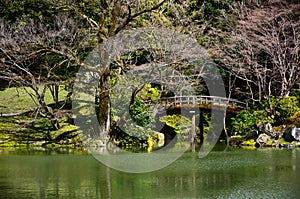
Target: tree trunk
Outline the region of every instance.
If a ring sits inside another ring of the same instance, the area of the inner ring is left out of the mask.
[[[108,138],[108,133],[110,129],[111,123],[111,108],[110,103],[111,105],[110,98],[110,73],[109,66],[106,66],[104,70],[100,79],[99,86],[99,104],[98,117],[100,128],[100,133],[99,131],[100,139],[105,142]]]
[[[55,104],[55,108],[58,108],[59,102],[59,85],[55,84],[56,85],[49,85],[49,89],[51,93],[53,100]]]

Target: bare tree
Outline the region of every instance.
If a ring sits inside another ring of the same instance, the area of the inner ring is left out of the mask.
[[[222,50],[221,61],[226,70],[237,77],[236,84],[236,91],[251,99],[259,102],[264,99],[270,99],[271,95],[283,98],[289,95],[290,91],[300,79],[299,78],[300,71],[299,64],[300,58],[299,54],[300,46],[300,39],[299,35],[300,31],[300,3],[291,3],[287,1],[281,1],[269,0],[271,1],[240,2],[238,9],[238,25],[233,31],[229,33],[226,41],[227,45]]]
[[[23,87],[33,100],[38,107],[35,111],[37,115],[41,115],[50,119],[53,126],[58,129],[59,125],[57,118],[56,112],[46,104],[45,99],[46,90],[50,87],[57,104],[58,96],[58,84],[67,84],[72,76],[68,76],[67,71],[74,71],[74,67],[79,66],[79,57],[82,46],[87,46],[85,43],[89,33],[82,28],[83,24],[65,15],[58,15],[54,17],[50,24],[46,19],[24,19],[12,24],[8,23],[2,18],[0,22],[0,33],[1,37],[0,46],[0,78],[8,81],[10,85]],[[71,97],[69,95],[65,97]]]

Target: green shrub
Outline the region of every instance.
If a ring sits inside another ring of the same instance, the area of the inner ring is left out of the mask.
[[[296,112],[300,110],[299,106],[299,102],[296,96],[289,96],[285,98],[282,99],[277,97],[271,96],[271,97],[268,103],[266,100],[261,103],[258,107],[265,110],[268,114],[270,116],[274,119],[274,124],[277,125],[285,124],[292,115]]]
[[[147,140],[148,137],[152,137],[154,135],[154,131],[152,129],[139,126],[132,123],[126,123],[124,126],[125,133],[133,139],[131,140],[135,140],[137,142],[144,141],[142,140]],[[128,137],[127,139],[129,139]]]
[[[178,137],[179,141],[184,141],[185,133],[188,130],[186,129],[190,129],[191,125],[192,124],[190,119],[184,116],[180,115],[167,115],[160,118],[160,121],[166,123],[166,125],[167,125],[173,128],[176,133]]]
[[[275,121],[276,119],[277,123],[281,123],[286,122],[286,120],[290,117],[296,112],[300,110],[300,109],[298,106],[299,103],[297,97],[293,96],[289,96],[285,98],[280,100],[277,107],[276,106],[276,110]]]
[[[300,126],[300,111],[295,112],[289,119],[288,122],[291,123],[296,126]]]
[[[234,118],[233,117],[231,123],[233,131],[240,135],[244,135],[248,132],[253,129],[257,129],[257,124],[261,123],[270,123],[273,125],[279,125],[284,124],[290,121],[296,121],[299,115],[294,114],[300,111],[298,98],[294,96],[289,96],[282,99],[272,96],[269,102],[264,101],[254,108],[256,109],[251,111],[246,110],[242,111]]]
[[[154,120],[153,116],[149,113],[146,106],[143,101],[139,100],[135,100],[133,105],[130,111],[129,112],[132,119],[137,125],[144,127],[151,125],[151,124]]]
[[[274,121],[272,118],[268,117],[267,112],[263,111],[265,110],[260,110],[252,111],[244,110],[237,114],[238,115],[234,118],[232,118],[232,125],[233,131],[237,133],[239,135],[246,135],[249,131],[257,128],[257,126],[260,122],[265,123],[270,122],[268,123],[273,123]]]
[[[291,91],[290,96],[293,96],[297,98],[298,102],[300,102],[300,92],[298,91]],[[299,104],[298,105],[299,107]]]

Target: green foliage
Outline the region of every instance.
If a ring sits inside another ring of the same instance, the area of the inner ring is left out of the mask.
[[[145,84],[144,88],[138,93],[138,97],[141,99],[146,100],[156,100],[158,97],[160,93],[160,90],[156,87],[152,87],[152,85],[150,84]]]
[[[148,138],[153,136],[154,132],[152,129],[155,125],[153,116],[149,112],[148,108],[145,103],[145,100],[149,99],[155,100],[158,96],[159,92],[157,88],[153,88],[150,84],[146,84],[143,89],[140,90],[136,95],[133,104],[130,105],[128,99],[129,96],[126,97],[122,96],[117,96],[118,92],[112,95],[112,100],[114,100],[114,106],[118,109],[112,108],[112,112],[115,120],[121,119],[126,121],[122,127],[122,132],[118,132],[118,140],[124,144],[138,145],[143,142],[147,142]],[[129,105],[130,107],[129,113],[130,119],[127,114],[125,119],[124,117],[124,113],[128,107]],[[118,81],[117,77],[115,77],[114,83],[115,85]]]
[[[184,139],[186,131],[190,129],[191,125],[192,124],[190,119],[184,116],[180,115],[167,115],[160,118],[160,121],[166,123],[166,125],[167,125],[173,128],[177,135],[179,141],[184,141]]]
[[[177,133],[181,133],[182,130],[190,127],[191,125],[191,120],[188,118],[184,116],[180,115],[167,115],[160,118],[160,121],[165,123],[169,126],[173,128],[174,128],[175,132]]]
[[[205,35],[204,35],[198,39],[198,41],[202,46],[206,46],[207,45],[211,42],[211,38],[209,36]]]
[[[145,105],[143,101],[139,100],[135,100],[134,103],[129,112],[132,119],[137,125],[144,127],[149,126],[154,120],[154,119],[148,111],[146,106]]]
[[[277,97],[271,96],[271,97],[269,101],[270,102],[264,101],[258,106],[261,109],[265,109],[268,113],[268,115],[273,117],[276,125],[284,124],[287,120],[290,117],[296,112],[300,110],[299,106],[299,102],[296,96],[289,96],[285,98],[282,99]]]
[[[125,133],[131,137],[132,137],[132,140],[142,141],[147,140],[147,138],[152,136],[154,135],[154,131],[149,128],[142,127],[129,122],[130,123],[126,123],[124,126]]]
[[[299,103],[296,97],[294,96],[289,96],[285,98],[280,100],[277,107],[276,108],[277,111],[276,112],[275,120],[280,123],[280,122],[284,122],[287,118],[291,117],[294,113],[300,110],[299,106]]]
[[[78,0],[76,1],[77,9],[79,10],[86,15],[92,19],[96,21],[99,21],[100,17],[101,9],[99,2],[100,1],[94,0],[82,0],[78,1]]]
[[[0,139],[1,141],[3,137],[5,137],[4,131],[5,132],[11,132],[16,131],[17,128],[19,128],[19,124],[15,123],[17,122],[14,123],[10,121],[8,120],[10,119],[5,118],[1,118],[0,123]]]
[[[10,21],[13,22],[19,19],[29,17],[27,18],[32,18],[49,17],[54,15],[58,13],[60,9],[53,9],[53,5],[50,1],[46,0],[2,0],[0,6],[0,17],[4,17]],[[101,8],[98,0],[82,0],[80,1],[74,1],[73,4],[76,8],[78,10],[94,20],[98,21],[100,18]]]
[[[300,92],[298,91],[291,91],[290,96],[293,96],[297,98],[298,102],[300,102]]]
[[[232,1],[214,0],[207,0],[209,1],[205,1],[203,7],[203,12],[205,17],[216,18],[217,18],[222,15],[222,12],[231,10],[230,9],[230,3],[232,3]]]
[[[203,129],[205,134],[206,133],[207,133],[211,127],[211,114],[207,113],[203,113],[203,122],[202,120],[203,124],[204,129]]]
[[[266,122],[273,123],[274,121],[272,118],[268,117],[267,113],[263,110],[259,110],[253,111],[243,110],[234,118],[232,118],[232,125],[233,131],[237,133],[239,135],[244,135],[248,133],[249,131],[257,128],[257,126],[260,122],[264,123]]]
[[[260,104],[252,111],[245,110],[240,112],[235,118],[232,118],[232,123],[233,130],[239,134],[244,135],[249,131],[253,129],[257,129],[257,125],[259,122],[266,123],[268,122],[274,125],[278,125],[285,124],[289,120],[296,120],[297,115],[293,115],[299,111],[300,111],[298,99],[294,96],[289,96],[283,99],[277,98],[272,96],[269,102],[264,101]]]
[[[229,0],[225,1],[219,0],[190,0],[186,2],[189,6],[189,8],[186,14],[188,15],[192,15],[194,14],[193,18],[197,20],[203,20],[211,26],[219,29],[223,29],[223,26],[226,26],[226,21],[225,23],[224,18],[227,14],[231,13],[231,9],[233,5],[234,0]]]
[[[116,121],[119,117],[120,119],[126,110],[127,111],[128,106],[130,106],[129,113],[131,118],[133,122],[142,127],[153,127],[153,123],[154,119],[150,113],[149,112],[148,108],[145,103],[145,101],[152,100],[156,100],[159,95],[159,89],[155,87],[152,87],[151,84],[146,84],[136,95],[133,104],[129,104],[130,98],[130,96],[118,95],[118,92],[114,93],[113,92],[111,96],[113,104],[112,111]],[[118,80],[117,76],[114,76],[113,81],[113,85],[117,84]],[[127,94],[131,94],[127,92],[125,95]],[[123,93],[125,92],[120,92]],[[118,108],[113,108],[116,107]]]
[[[44,0],[17,0],[19,1],[13,0],[2,0],[0,6],[0,17],[4,17],[13,22],[14,21],[23,17],[38,18],[42,16],[49,16],[55,13],[52,9],[48,1]]]
[[[288,120],[288,122],[296,126],[300,126],[300,111],[298,111],[294,113]]]

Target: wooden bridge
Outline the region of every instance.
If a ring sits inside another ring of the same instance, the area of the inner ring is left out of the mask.
[[[191,96],[180,96],[168,97],[160,98],[157,103],[161,106],[166,110],[179,109],[184,108],[188,108],[190,109],[195,108],[211,110],[211,109],[224,110],[235,113],[240,111],[243,110],[247,110],[248,108],[248,103],[244,102],[234,99],[227,98],[216,96],[206,96],[195,95]]]
[[[248,103],[243,102],[235,99],[226,98],[217,96],[208,96],[192,95],[190,96],[179,96],[159,98],[158,100],[154,101],[148,101],[148,106],[152,109],[151,111],[153,116],[158,116],[166,114],[170,115],[173,114],[180,114],[184,113],[186,116],[191,117],[192,124],[189,132],[186,139],[190,142],[192,151],[195,151],[195,137],[199,135],[196,134],[196,125],[198,126],[200,131],[199,136],[200,142],[200,146],[202,146],[204,139],[204,127],[203,120],[204,122],[204,117],[203,113],[208,112],[212,110],[217,110],[220,114],[224,114],[226,109],[227,113],[235,114],[242,110],[248,110]],[[196,117],[197,114],[200,117]]]

